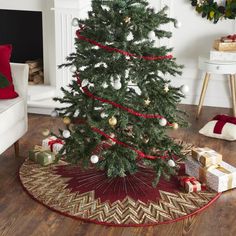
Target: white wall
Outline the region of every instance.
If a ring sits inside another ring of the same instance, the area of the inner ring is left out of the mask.
[[[170,42],[170,45],[175,48],[173,54],[177,59],[177,61],[185,66],[183,73],[179,80],[173,78],[173,83],[178,85],[187,84],[190,86],[190,93],[182,103],[197,104],[200,94],[204,74],[198,71],[197,66],[198,56],[202,56],[204,55],[209,56],[209,52],[212,46],[213,41],[221,36],[235,33],[235,22],[232,20],[223,20],[215,24],[203,18],[197,13],[188,0],[174,0],[171,4],[171,13],[172,17],[176,18],[182,23],[182,27],[179,30],[172,27],[173,33],[173,37]],[[218,76],[212,75],[206,95],[205,101],[205,105],[227,107],[231,107],[231,101],[230,92],[226,76]]]

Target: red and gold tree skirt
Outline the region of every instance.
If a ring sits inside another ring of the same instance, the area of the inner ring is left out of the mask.
[[[201,192],[188,194],[181,191],[177,179],[173,179],[169,182],[161,180],[157,187],[153,188],[151,184],[152,178],[154,173],[148,169],[144,169],[134,175],[130,175],[123,178],[107,179],[105,172],[93,170],[82,171],[79,167],[69,165],[61,161],[58,165],[43,167],[28,160],[26,160],[21,167],[19,173],[21,182],[25,190],[36,200],[50,209],[65,215],[78,219],[100,224],[119,226],[147,226],[174,222],[195,214],[203,210],[215,201],[221,195],[209,190]]]

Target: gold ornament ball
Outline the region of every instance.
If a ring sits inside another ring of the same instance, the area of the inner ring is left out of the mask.
[[[65,117],[63,118],[63,122],[65,125],[69,125],[71,123],[71,119],[69,117]]]
[[[179,126],[178,123],[173,123],[173,129],[176,130],[180,127]]]
[[[109,121],[109,125],[111,126],[115,126],[117,124],[117,120],[114,116],[110,118]]]
[[[46,137],[47,136],[49,136],[50,132],[50,130],[49,129],[45,129],[42,131],[42,135]]]

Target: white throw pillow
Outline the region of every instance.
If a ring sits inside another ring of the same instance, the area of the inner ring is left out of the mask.
[[[210,137],[232,141],[236,140],[236,124],[235,124],[228,122],[227,121],[224,125],[220,124],[221,128],[219,128],[219,123],[217,122],[221,122],[223,121],[215,120],[215,117],[214,119],[208,122],[199,132],[199,133],[204,135]],[[217,129],[216,129],[216,125],[218,125],[218,129]],[[224,116],[222,117],[227,117],[227,116],[222,115]],[[230,118],[232,119],[232,117],[228,117]],[[217,130],[218,130],[218,132],[216,131]],[[223,129],[222,127],[223,125]],[[220,130],[220,133],[219,131]]]

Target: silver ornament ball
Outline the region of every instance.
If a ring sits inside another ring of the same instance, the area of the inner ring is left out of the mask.
[[[156,36],[154,31],[150,31],[148,34],[148,38],[151,40],[155,40]]]
[[[71,24],[74,28],[75,27],[79,26],[79,22],[78,18],[73,18]]]
[[[164,118],[160,119],[159,122],[160,126],[166,126],[167,124],[167,120]]]
[[[189,93],[189,86],[187,85],[182,85],[180,89],[182,93],[186,95],[187,94]]]
[[[122,85],[120,81],[115,81],[113,85],[114,89],[118,90],[121,89]]]
[[[176,165],[174,161],[170,159],[169,161],[168,159],[168,165],[171,167],[175,167]]]
[[[54,117],[52,118],[58,117],[59,114],[58,113],[56,110],[53,110],[51,113],[51,117]]]
[[[66,137],[66,139],[70,137],[71,135],[70,131],[68,130],[64,130],[62,134],[65,139]]]
[[[92,155],[90,158],[91,163],[95,164],[98,163],[99,159],[100,158],[96,155]]]
[[[174,25],[176,29],[177,28],[181,28],[182,27],[182,23],[179,21],[175,21]]]
[[[74,65],[73,64],[70,68],[70,72],[75,73],[77,71],[77,67]]]

